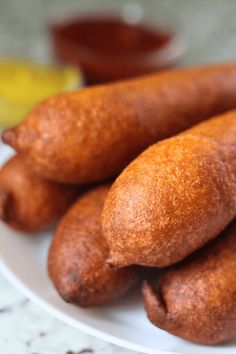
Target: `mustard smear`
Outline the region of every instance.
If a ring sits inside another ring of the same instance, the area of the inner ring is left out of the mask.
[[[11,126],[15,125],[25,118],[25,116],[32,108],[36,104],[42,100],[47,98],[57,93],[64,91],[74,90],[82,85],[82,79],[79,70],[72,68],[63,68],[51,65],[43,65],[25,60],[13,59],[0,59],[0,125],[7,126]]]

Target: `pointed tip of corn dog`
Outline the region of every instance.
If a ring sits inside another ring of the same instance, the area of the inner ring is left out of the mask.
[[[12,129],[8,129],[4,131],[3,130],[2,136],[2,140],[4,143],[9,145],[13,147],[15,146],[16,136],[16,132],[15,128],[10,128]]]
[[[129,263],[125,264],[122,262],[121,257],[120,255],[113,252],[108,256],[108,257],[105,263],[106,268],[109,269],[114,270],[112,269],[124,268],[122,267],[127,266],[131,265]]]

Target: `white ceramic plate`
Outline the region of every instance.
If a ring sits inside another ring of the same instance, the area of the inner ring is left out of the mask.
[[[12,230],[0,222],[0,267],[4,275],[28,297],[47,311],[59,319],[70,325],[97,337],[121,346],[144,353],[167,354],[179,353],[184,354],[236,354],[236,341],[227,345],[212,347],[195,345],[186,341],[182,340],[152,326],[148,321],[144,311],[141,297],[138,291],[132,293],[118,302],[98,308],[88,309],[83,309],[63,302],[53,288],[47,276],[46,265],[47,251],[51,236],[51,233],[46,233],[33,238]],[[5,146],[0,145],[0,162],[2,162],[11,154],[11,150]]]

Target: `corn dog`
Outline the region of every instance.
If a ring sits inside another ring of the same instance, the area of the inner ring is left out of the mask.
[[[114,266],[121,266],[133,264],[162,267],[167,266],[181,260],[219,234],[236,215],[236,110],[202,123],[176,136],[163,141],[148,148],[127,167],[116,180],[112,187],[105,204],[103,215],[103,222],[104,234],[110,249],[108,263]]]
[[[211,116],[236,107],[236,64],[232,63],[188,69],[184,69],[156,74],[131,80],[84,89],[73,93],[64,93],[51,98],[37,106],[29,115],[25,121],[16,128],[5,131],[3,138],[4,142],[11,145],[20,153],[24,153],[30,165],[39,175],[56,181],[68,183],[86,183],[104,180],[119,173],[129,162],[148,146],[160,140],[171,136]]]
[[[147,281],[143,284],[143,294],[146,311],[151,322],[158,327],[168,331],[173,334],[197,343],[206,344],[215,344],[227,341],[236,336],[236,252],[236,223],[227,228],[217,239],[212,241],[202,249],[182,262],[167,269],[159,279],[154,279]]]
[[[46,227],[63,213],[75,199],[79,192],[78,187],[63,185],[40,178],[30,171],[26,163],[23,156],[14,156],[1,168],[0,173],[0,219],[7,223],[12,227],[24,231],[38,231]]]
[[[65,215],[59,225],[50,248],[48,259],[48,272],[58,292],[65,301],[75,303],[82,307],[86,307],[104,304],[121,296],[137,283],[139,279],[139,273],[135,267],[130,267],[112,271],[105,267],[105,263],[108,253],[108,248],[101,231],[101,214],[105,198],[110,187],[109,185],[104,185],[87,192],[75,202]]]

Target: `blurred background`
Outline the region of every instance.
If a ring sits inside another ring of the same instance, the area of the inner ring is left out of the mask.
[[[41,100],[58,92],[76,89],[84,85],[107,82],[174,67],[195,65],[236,59],[236,1],[228,0],[127,0],[0,0],[0,127],[14,125],[24,118],[28,111]]]
[[[180,60],[179,65],[188,65],[236,58],[236,45],[235,41],[236,29],[236,2],[232,0],[143,0],[136,1],[120,0],[6,0],[0,0],[0,56],[25,56],[44,61],[51,59],[52,55],[52,50],[48,35],[48,26],[54,19],[62,19],[89,11],[110,12],[116,12],[121,13],[124,6],[128,4],[135,5],[140,5],[143,12],[143,16],[155,24],[163,24],[175,30],[185,42],[186,49]]]

